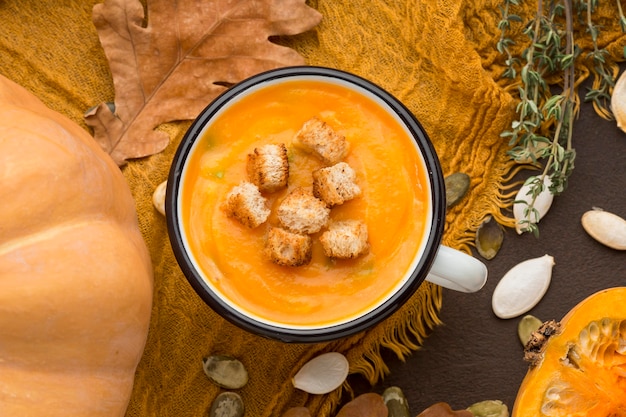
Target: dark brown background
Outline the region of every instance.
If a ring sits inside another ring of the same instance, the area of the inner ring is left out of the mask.
[[[618,251],[603,246],[587,235],[580,223],[581,214],[593,207],[599,207],[626,218],[626,134],[618,129],[615,121],[605,121],[594,112],[590,103],[584,103],[574,129],[574,147],[577,153],[574,170],[565,193],[555,199],[549,212],[540,223],[540,238],[535,238],[532,234],[517,235],[514,230],[507,229],[502,249],[492,261],[485,261],[489,270],[488,280],[483,290],[473,294],[464,294],[444,289],[442,310],[440,316],[444,324],[434,329],[421,348],[402,363],[393,353],[385,352],[385,358],[392,371],[379,385],[370,387],[357,378],[353,381],[357,388],[356,393],[371,391],[382,393],[386,387],[397,386],[404,390],[413,417],[431,404],[441,401],[449,403],[453,409],[463,409],[475,402],[495,399],[503,401],[512,410],[518,388],[528,368],[523,359],[523,348],[517,337],[518,318],[503,320],[496,317],[491,308],[492,292],[500,279],[511,267],[524,260],[548,254],[555,258],[551,284],[544,298],[529,313],[543,320],[560,319],[579,302],[596,291],[609,287],[626,285],[626,251]]]

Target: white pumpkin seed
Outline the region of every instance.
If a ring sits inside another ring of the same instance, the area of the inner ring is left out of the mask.
[[[526,346],[531,337],[532,333],[536,331],[540,328],[543,323],[541,320],[531,315],[525,315],[518,324],[518,336],[523,346]]]
[[[550,284],[554,258],[547,254],[541,257],[526,260],[516,265],[505,274],[498,283],[492,295],[492,308],[497,317],[504,319],[513,318],[525,313],[534,307],[541,299],[545,294]]]
[[[515,227],[518,234],[522,233],[528,228],[528,224],[537,224],[545,216],[550,208],[555,196],[550,192],[549,188],[551,184],[551,179],[547,176],[543,176],[543,190],[537,196],[532,207],[537,211],[529,210],[529,206],[532,202],[532,196],[529,194],[532,188],[532,184],[536,177],[529,177],[517,193],[513,207],[513,212],[516,223]]]
[[[598,208],[593,209],[584,213],[581,219],[581,222],[584,229],[592,238],[608,247],[618,250],[626,250],[626,220],[612,213]]]
[[[153,204],[159,213],[165,216],[165,199],[166,195],[167,181],[165,181],[157,186],[153,194]]]
[[[337,352],[329,352],[320,355],[312,359],[304,365],[295,375],[292,379],[294,387],[311,394],[325,394],[334,390],[343,384],[348,375],[349,369],[349,364],[345,356]]]
[[[245,413],[244,403],[241,397],[237,393],[231,392],[223,392],[218,395],[213,402],[209,411],[209,417],[243,417]]]
[[[536,164],[538,160],[544,156],[545,149],[550,146],[550,141],[546,139],[545,141],[538,142],[529,144],[523,152],[516,154],[514,159],[516,163],[523,164]]]
[[[203,370],[209,379],[218,386],[229,389],[239,389],[246,385],[248,381],[248,374],[246,369],[242,363],[238,360],[229,356],[223,355],[214,355],[203,359]]]
[[[611,96],[611,110],[615,118],[618,128],[625,132],[626,132],[626,72],[623,72],[617,81],[613,89]]]

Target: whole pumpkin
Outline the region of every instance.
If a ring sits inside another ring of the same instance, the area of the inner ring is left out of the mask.
[[[152,303],[153,279],[150,257],[138,226],[134,201],[124,177],[110,157],[101,150],[91,136],[76,123],[47,107],[33,95],[17,84],[0,76],[0,416],[34,416],[111,417],[124,415],[130,398],[135,371],[146,343]]]
[[[579,303],[559,323],[542,327],[547,339],[542,343],[532,344],[533,340],[526,346],[527,354],[534,360],[519,389],[512,413],[512,417],[573,416],[605,417],[612,416],[626,416],[626,287],[616,287],[597,292]],[[535,341],[540,340],[542,331],[534,334]]]

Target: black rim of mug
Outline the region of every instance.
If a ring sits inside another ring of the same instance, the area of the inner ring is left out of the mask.
[[[293,66],[271,70],[257,74],[238,83],[226,90],[209,104],[192,123],[178,147],[169,172],[166,193],[166,219],[169,238],[176,260],[188,282],[204,302],[222,317],[241,328],[257,335],[287,343],[316,343],[334,340],[364,331],[383,321],[408,301],[425,279],[435,257],[442,238],[446,211],[444,182],[440,163],[432,143],[416,117],[396,98],[376,84],[357,75],[332,68],[313,66]],[[284,328],[257,321],[232,308],[211,290],[200,272],[194,268],[193,263],[184,247],[182,233],[179,227],[178,203],[179,187],[187,157],[195,142],[201,135],[205,126],[220,109],[239,94],[261,83],[299,76],[312,76],[342,80],[361,88],[376,96],[393,109],[411,133],[424,157],[432,192],[431,201],[433,216],[430,232],[424,250],[424,255],[402,287],[375,309],[351,321],[332,326],[317,329],[301,328]]]

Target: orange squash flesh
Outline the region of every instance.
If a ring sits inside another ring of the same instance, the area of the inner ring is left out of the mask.
[[[199,151],[191,157],[182,192],[182,214],[185,231],[190,237],[191,249],[211,283],[226,297],[250,313],[264,320],[293,325],[325,325],[356,316],[388,295],[406,273],[423,239],[428,207],[427,178],[411,139],[397,121],[384,112],[378,104],[340,86],[311,81],[293,81],[258,91],[244,98],[221,115],[200,140]],[[292,146],[292,138],[304,122],[317,115],[348,140],[350,149],[345,161],[357,172],[357,182],[363,191],[361,196],[331,210],[331,219],[355,219],[364,221],[368,225],[370,252],[356,259],[332,261],[325,257],[315,233],[312,262],[307,266],[285,267],[272,264],[262,252],[268,225],[277,225],[275,209],[267,223],[251,230],[225,215],[218,207],[230,189],[246,179],[245,156],[264,143],[286,143],[290,164],[289,189],[267,195],[270,207],[276,207],[288,192],[298,186],[311,188],[312,171],[323,166],[318,159]]]
[[[573,308],[562,320],[560,333],[551,336],[544,344],[538,364],[529,370],[520,387],[512,413],[512,417],[562,416],[615,417],[626,416],[626,287],[617,287],[604,290],[593,294]]]
[[[0,76],[0,245],[0,416],[39,417],[43,416],[108,417],[123,416],[128,406],[136,368],[143,352],[148,332],[152,301],[152,268],[148,252],[138,227],[134,201],[121,171],[99,147],[88,133],[72,121],[48,108],[28,91]]]

